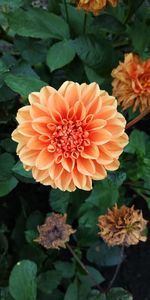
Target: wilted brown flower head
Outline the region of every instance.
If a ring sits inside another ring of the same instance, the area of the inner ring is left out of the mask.
[[[76,231],[72,229],[71,225],[67,224],[66,223],[67,214],[62,215],[53,213],[50,217],[48,217],[43,225],[39,226],[38,225],[39,236],[35,241],[37,242],[47,249],[53,249],[66,248],[65,243],[70,240],[69,239],[70,235],[74,233]]]
[[[108,4],[110,4],[115,7],[117,4],[118,0],[77,0],[77,7],[89,12],[91,12],[95,15],[98,15],[103,8]]]
[[[112,209],[108,209],[108,212],[104,215],[103,215],[98,218],[98,226],[100,230],[99,234],[103,239],[109,246],[114,246],[121,245],[128,246],[138,244],[139,241],[146,241],[146,236],[144,236],[143,232],[146,226],[147,222],[143,217],[142,212],[141,210],[135,210],[133,205],[131,208],[127,207],[124,205],[120,208],[118,208],[116,204]]]

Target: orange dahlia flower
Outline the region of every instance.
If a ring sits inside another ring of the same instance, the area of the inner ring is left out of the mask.
[[[95,15],[98,15],[100,12],[107,4],[108,3],[115,7],[117,4],[118,0],[78,0],[77,2],[78,8],[81,8],[85,10],[86,11],[91,12]]]
[[[139,57],[139,56],[132,53],[130,53],[125,55],[125,57],[124,62],[120,62],[118,67],[112,71],[112,75],[114,79],[112,83],[113,89],[113,95],[118,98],[119,105],[121,102],[123,109],[126,109],[132,106],[134,112],[138,108],[139,108],[141,112],[147,108],[150,104],[150,59],[147,59],[144,63]]]
[[[45,185],[50,185],[55,188],[63,190],[74,191],[77,187],[84,190],[91,190],[92,186],[92,179],[99,180],[104,179],[107,175],[107,170],[117,170],[119,166],[118,156],[122,153],[124,147],[128,142],[128,137],[124,132],[126,123],[125,118],[116,110],[117,102],[115,98],[108,95],[108,93],[99,89],[99,87],[95,82],[89,85],[85,84],[80,84],[66,81],[59,89],[58,91],[49,86],[44,87],[38,92],[34,92],[29,95],[29,100],[30,104],[18,110],[17,119],[19,124],[16,130],[11,134],[14,141],[18,142],[17,153],[26,170],[31,170],[35,180]]]

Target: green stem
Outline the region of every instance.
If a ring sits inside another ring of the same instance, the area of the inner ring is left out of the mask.
[[[112,286],[118,274],[122,263],[122,259],[124,255],[124,244],[121,248],[120,259],[120,261],[117,266],[114,274],[109,284],[108,285],[107,290],[106,288],[106,292],[108,292]]]
[[[71,253],[74,258],[76,261],[81,267],[85,272],[86,274],[90,276],[95,285],[102,294],[104,292],[100,285],[97,284],[97,283],[93,277],[89,272],[86,267],[80,259],[76,254],[72,248],[67,242],[66,245],[66,246]]]
[[[83,29],[83,33],[86,34],[87,20],[87,14],[85,12],[84,18]]]
[[[66,0],[64,0],[64,4],[66,16],[67,23],[69,24],[69,17],[67,4]]]

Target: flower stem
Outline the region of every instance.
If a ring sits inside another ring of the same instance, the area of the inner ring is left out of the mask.
[[[118,274],[122,263],[122,259],[124,255],[124,244],[121,248],[120,259],[120,261],[117,266],[114,274],[109,284],[108,285],[108,286],[105,292],[108,292],[112,286]]]
[[[83,33],[85,34],[86,33],[87,19],[87,13],[85,13],[83,27]]]
[[[147,108],[140,114],[135,118],[128,123],[127,122],[126,129],[128,129],[138,122],[142,119],[148,114],[150,113],[150,107]]]
[[[64,4],[66,16],[67,23],[69,24],[69,17],[67,4],[66,0],[64,0]]]
[[[67,242],[66,245],[66,246],[73,256],[76,261],[81,267],[85,272],[88,276],[89,275],[92,280],[95,284],[95,285],[100,292],[102,293],[104,292],[101,286],[97,284],[96,280],[95,280],[91,274],[89,272],[86,267],[80,259],[76,254],[72,248]]]

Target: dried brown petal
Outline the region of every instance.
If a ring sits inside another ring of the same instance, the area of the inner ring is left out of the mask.
[[[47,249],[55,249],[64,248],[66,247],[65,244],[68,240],[69,242],[70,235],[74,233],[76,231],[74,230],[73,230],[71,225],[67,224],[66,225],[67,214],[62,215],[53,213],[50,217],[48,217],[43,225],[39,226],[38,225],[39,236],[35,241],[37,242]]]
[[[99,234],[108,245],[111,246],[122,245],[127,246],[134,245],[139,243],[139,241],[146,241],[146,236],[144,236],[143,232],[145,228],[148,221],[147,221],[143,218],[142,211],[140,210],[135,210],[133,205],[131,208],[127,207],[124,205],[120,208],[118,208],[116,204],[112,209],[108,209],[108,212],[104,215],[100,216],[98,219],[98,226],[100,230]]]

